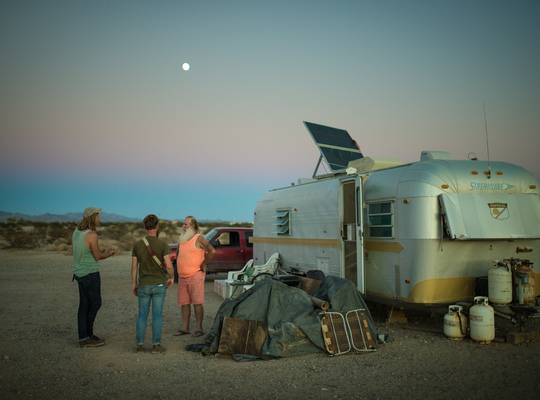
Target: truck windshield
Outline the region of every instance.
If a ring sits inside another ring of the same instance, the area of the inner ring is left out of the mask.
[[[212,241],[219,231],[216,229],[211,229],[205,236],[206,240],[210,243]]]

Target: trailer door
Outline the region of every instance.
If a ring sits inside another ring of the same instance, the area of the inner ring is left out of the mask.
[[[356,188],[355,192],[356,204],[356,224],[357,270],[357,288],[361,294],[365,294],[365,277],[364,254],[364,222],[363,189],[363,180],[362,176],[358,176],[356,180]]]

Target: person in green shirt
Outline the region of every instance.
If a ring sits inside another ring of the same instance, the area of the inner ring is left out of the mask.
[[[152,305],[152,335],[153,346],[152,353],[163,353],[166,349],[161,346],[162,320],[162,313],[166,292],[174,283],[174,273],[170,256],[171,250],[168,244],[158,238],[159,234],[159,221],[157,215],[151,214],[144,218],[143,223],[146,233],[145,238],[135,242],[132,252],[132,265],[131,269],[133,294],[138,297],[139,312],[136,324],[136,334],[137,352],[143,352],[146,328],[150,305]]]
[[[93,334],[93,327],[95,319],[102,303],[101,296],[101,285],[98,261],[105,259],[115,254],[116,249],[112,248],[102,251],[99,246],[96,230],[100,220],[100,213],[103,208],[87,207],[83,213],[83,218],[78,224],[77,228],[74,232],[72,238],[73,250],[74,272],[73,279],[78,281],[79,294],[78,325],[79,345],[82,347],[95,347],[103,345],[105,341]]]

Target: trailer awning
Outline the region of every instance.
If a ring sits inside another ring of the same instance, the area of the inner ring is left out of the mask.
[[[444,213],[447,232],[452,239],[462,240],[479,239],[533,239],[540,238],[540,200],[537,194],[468,194],[460,193],[458,194],[440,194],[440,201]]]

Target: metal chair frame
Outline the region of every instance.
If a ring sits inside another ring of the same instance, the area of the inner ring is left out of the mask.
[[[333,354],[333,356],[348,353],[353,348],[357,351],[362,352],[366,352],[375,351],[375,349],[368,349],[367,344],[365,339],[364,330],[361,323],[359,312],[366,310],[364,309],[357,309],[348,311],[344,314],[337,312],[327,312],[321,313],[330,317],[330,321],[334,335],[337,339],[337,333],[334,322],[334,317],[339,317],[342,321],[343,325],[346,329],[344,331],[346,336],[348,347],[346,350],[342,350],[339,343],[336,338],[336,344],[338,352]],[[352,317],[358,324],[359,329],[361,334],[363,347],[362,348],[358,347],[353,338],[351,325],[349,321],[349,314],[355,314],[356,318]]]

